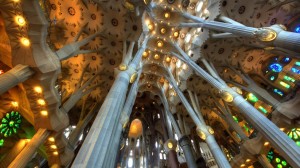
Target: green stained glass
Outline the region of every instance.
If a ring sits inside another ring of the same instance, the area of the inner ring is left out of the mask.
[[[260,106],[257,108],[263,112],[263,113],[267,114],[268,112],[264,107]]]
[[[277,163],[280,163],[281,162],[280,158],[277,158],[275,159]]]
[[[0,147],[4,146],[4,139],[0,139]]]
[[[284,80],[288,81],[295,82],[295,79],[292,78],[288,76],[284,76]]]
[[[287,163],[286,161],[282,161],[281,163],[284,167],[285,165],[286,167]]]
[[[283,166],[281,164],[277,164],[277,168],[282,168]]]
[[[300,66],[300,62],[296,62],[295,65]]]
[[[235,116],[233,116],[233,119],[236,120],[234,121],[238,123],[239,122],[237,117]]]
[[[258,101],[258,99],[254,94],[250,93],[249,93],[247,97],[248,100],[254,103]]]
[[[12,112],[6,114],[4,118],[2,118],[0,128],[0,133],[4,135],[4,137],[8,137],[12,135],[12,134],[16,134],[18,129],[20,128],[20,125],[22,121],[22,119],[21,115],[17,112],[12,111]]]

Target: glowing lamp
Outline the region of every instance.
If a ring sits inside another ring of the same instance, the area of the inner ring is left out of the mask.
[[[173,144],[170,142],[168,142],[167,145],[168,148],[171,149],[173,148]]]
[[[30,46],[30,42],[28,38],[23,37],[22,39],[21,37],[21,42],[24,46],[28,47],[26,46]]]
[[[16,23],[20,26],[24,26],[26,23],[26,22],[23,16],[16,16],[15,19]]]
[[[45,100],[41,99],[39,99],[37,100],[38,104],[43,105],[47,104],[46,103]]]
[[[141,136],[141,135],[143,131],[143,127],[142,123],[139,119],[135,119],[131,122],[128,136],[132,138],[136,138],[140,136]]]
[[[158,60],[159,58],[160,60],[160,56],[157,54],[155,54],[154,57],[154,59]]]
[[[173,36],[176,38],[180,37],[179,36],[179,32],[177,31],[173,33]]]
[[[159,48],[163,47],[164,44],[163,43],[160,39],[158,42],[157,40],[157,45]]]
[[[251,161],[252,160],[248,159],[246,161],[247,163]]]
[[[36,87],[34,87],[34,91],[38,93],[42,93],[42,88],[38,86]]]
[[[269,144],[269,142],[265,142],[264,145],[264,146],[268,146]]]
[[[55,149],[57,149],[57,146],[55,145],[51,145],[50,148]]]
[[[12,101],[11,104],[13,107],[18,107],[18,102],[14,101]]]
[[[164,12],[164,17],[167,18],[171,17],[170,16],[170,13],[166,12],[165,14]]]
[[[48,141],[53,142],[55,142],[55,138],[54,137],[50,137],[49,136]]]
[[[54,154],[53,155],[57,156],[58,154],[58,152],[56,151],[52,153]]]
[[[171,58],[170,57],[166,57],[166,59],[165,59],[168,64],[171,60]]]
[[[44,110],[39,113],[43,116],[48,116],[48,112],[45,110]]]

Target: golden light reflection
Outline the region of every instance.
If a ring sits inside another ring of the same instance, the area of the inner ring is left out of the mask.
[[[139,119],[135,119],[131,122],[128,136],[132,138],[136,138],[140,136],[141,136],[141,135],[143,131],[143,127],[142,123]]]
[[[47,104],[46,103],[45,100],[41,99],[39,99],[37,100],[38,104],[43,105]]]
[[[38,93],[42,93],[42,88],[38,86],[36,86],[35,88],[34,86],[34,91]]]
[[[16,16],[15,19],[16,23],[20,26],[24,26],[26,23],[25,19],[23,18],[25,17],[18,15],[20,16]]]
[[[20,39],[22,40],[20,40],[23,45],[27,47],[28,46],[30,46],[30,42],[29,39],[28,39],[24,37],[22,38]]]

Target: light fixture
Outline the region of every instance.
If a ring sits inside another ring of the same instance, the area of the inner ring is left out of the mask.
[[[166,60],[167,64],[168,63],[172,60],[171,59],[168,55],[165,60]]]
[[[43,105],[47,104],[46,103],[45,100],[41,99],[39,99],[37,100],[38,104]]]
[[[148,55],[148,54],[145,50],[143,53],[143,57],[147,57]]]
[[[243,164],[239,167],[245,167],[247,165]]]
[[[154,28],[153,24],[148,24],[148,28],[149,30],[153,30]]]
[[[170,142],[168,142],[167,145],[168,148],[171,149],[173,148],[173,144]]]
[[[57,149],[57,146],[55,145],[51,145],[50,148],[55,149]]]
[[[26,46],[30,46],[30,42],[28,38],[23,37],[22,39],[21,37],[21,42],[24,46],[28,47]]]
[[[269,142],[265,142],[264,145],[264,146],[268,146],[269,144]]]
[[[179,32],[177,31],[176,30],[173,34],[174,37],[177,38],[179,37]]]
[[[160,34],[165,34],[166,33],[166,29],[165,28],[161,28],[160,32],[162,33]]]
[[[221,91],[221,96],[224,101],[229,102],[229,103],[233,101],[234,98],[233,97],[229,92],[225,91]]]
[[[35,88],[34,86],[34,91],[38,93],[42,93],[42,88],[40,86],[36,86]]]
[[[247,163],[251,161],[252,160],[248,159],[246,161]]]
[[[56,151],[52,153],[54,154],[53,155],[57,156],[58,154],[58,152]]]
[[[53,142],[55,142],[55,138],[54,137],[50,137],[49,136],[48,141]]]
[[[11,104],[13,107],[18,107],[18,102],[14,101],[12,101]]]
[[[157,45],[159,48],[163,47],[164,43],[163,45],[163,41],[159,40],[158,42],[157,40]]]
[[[48,112],[45,110],[43,110],[39,113],[43,116],[48,116]]]
[[[26,22],[23,16],[18,15],[18,16],[15,17],[15,19],[16,23],[20,26],[24,26],[26,23]]]
[[[170,17],[170,13],[166,12],[165,11],[164,16],[165,18],[169,18]]]
[[[158,60],[159,58],[160,60],[160,56],[157,54],[155,54],[154,57],[154,59]]]

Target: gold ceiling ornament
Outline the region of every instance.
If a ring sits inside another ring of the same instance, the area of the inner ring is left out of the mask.
[[[135,8],[133,4],[127,1],[125,1],[125,8],[128,9],[128,10],[133,12]]]
[[[266,42],[268,42],[272,41],[276,39],[277,35],[276,31],[272,30],[274,29],[268,28],[260,28],[255,31],[254,32],[254,36],[258,38],[260,40]]]
[[[26,22],[23,16],[18,15],[18,16],[15,17],[15,19],[16,23],[20,26],[24,26],[26,23]]]
[[[144,51],[143,54],[143,56],[144,58],[148,56],[148,52]]]
[[[172,139],[168,139],[164,144],[164,147],[167,152],[171,150],[176,150],[177,146],[177,144],[176,140]]]
[[[169,63],[171,62],[171,59],[168,55],[165,60],[168,64]]]
[[[286,31],[287,31],[287,27],[286,26],[282,24],[278,24],[279,27]]]
[[[160,32],[161,34],[165,34],[166,33],[166,29],[165,28],[161,28]]]
[[[127,70],[127,65],[123,63],[119,65],[119,69],[120,71],[124,71]]]
[[[154,57],[154,59],[159,60],[157,59],[161,59],[160,58],[159,54],[155,54]]]
[[[207,126],[207,129],[209,133],[213,135],[214,134],[214,130],[209,126]]]
[[[162,40],[158,40],[157,42],[157,46],[160,48],[163,47],[164,44]]]
[[[232,102],[234,98],[233,99],[233,95],[226,91],[222,90],[218,93],[220,94],[222,99],[225,101],[230,103],[231,102]]]
[[[205,133],[201,130],[198,128],[197,127],[197,131],[196,129],[198,135],[202,140],[206,140],[206,138],[207,138]]]
[[[130,79],[130,83],[136,82],[135,81],[137,78],[137,72],[135,72],[131,75]]]
[[[170,18],[170,13],[169,12],[165,12],[164,15],[165,18]]]
[[[153,24],[149,23],[148,26],[148,28],[151,32],[154,28]]]
[[[173,34],[174,37],[177,38],[179,37],[179,32],[177,31],[176,30]]]
[[[233,90],[239,94],[242,95],[243,93],[241,89],[237,87],[232,87]]]

